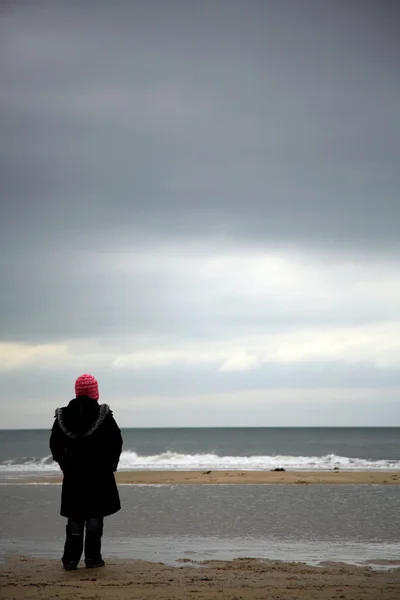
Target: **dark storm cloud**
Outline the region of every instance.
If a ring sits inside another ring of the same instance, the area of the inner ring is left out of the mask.
[[[328,312],[289,315],[267,305],[262,309],[249,303],[226,312],[227,302],[203,304],[185,287],[185,274],[175,278],[172,271],[128,276],[103,260],[109,251],[191,240],[200,243],[221,238],[237,245],[289,246],[359,253],[398,252],[400,222],[398,157],[400,153],[399,5],[395,2],[224,1],[193,3],[184,1],[146,2],[14,2],[0,12],[0,250],[1,292],[0,334],[4,340],[40,341],[127,332],[217,336],[262,323],[323,322]],[[330,322],[350,322],[368,313],[347,308],[329,313]],[[87,254],[92,248],[100,252],[95,260]]]
[[[118,239],[129,242],[138,234],[158,237],[223,235],[241,241],[258,239],[267,245],[315,245],[332,247],[397,247],[400,223],[398,158],[400,150],[399,7],[393,2],[222,2],[191,4],[173,1],[122,3],[18,3],[1,17],[1,162],[2,242],[17,252],[38,245],[76,239],[114,245]]]

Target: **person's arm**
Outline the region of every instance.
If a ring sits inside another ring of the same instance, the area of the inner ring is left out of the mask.
[[[59,426],[57,419],[54,422],[52,429],[49,443],[52,456],[54,461],[58,463],[62,471],[65,457],[65,449],[64,436]]]
[[[122,437],[121,432],[112,414],[109,415],[108,432],[108,439],[110,455],[113,470],[116,471],[118,466],[119,461],[122,450],[123,441]]]

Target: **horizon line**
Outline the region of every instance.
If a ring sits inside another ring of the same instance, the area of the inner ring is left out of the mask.
[[[358,428],[372,429],[385,428],[400,428],[400,424],[398,425],[260,425],[248,425],[214,426],[216,425],[209,426],[205,425],[197,426],[192,425],[188,426],[119,426],[121,430],[125,429],[148,430],[162,430],[171,429],[175,430],[180,429],[332,429],[341,428],[345,429]],[[14,427],[10,428],[0,428],[0,432],[11,431],[51,431],[51,427],[45,427],[19,428]]]

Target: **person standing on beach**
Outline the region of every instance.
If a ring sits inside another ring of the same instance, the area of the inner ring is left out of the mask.
[[[75,392],[76,398],[70,401],[67,407],[57,408],[50,438],[50,447],[54,461],[58,463],[63,473],[63,478],[60,514],[68,519],[66,530],[66,539],[62,561],[65,570],[76,570],[84,549],[86,567],[91,568],[105,566],[101,553],[101,544],[104,517],[115,513],[121,509],[114,473],[117,469],[123,442],[120,430],[107,404],[98,405],[99,394],[97,380],[89,374],[79,376],[75,383]]]

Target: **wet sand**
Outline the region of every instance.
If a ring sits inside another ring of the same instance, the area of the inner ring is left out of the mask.
[[[320,567],[310,567],[300,563],[288,563],[242,558],[231,562],[213,561],[199,563],[194,567],[183,562],[179,568],[139,561],[109,559],[105,568],[89,570],[82,567],[72,572],[63,572],[59,561],[19,557],[14,557],[0,567],[1,600],[44,600],[58,598],[70,599],[101,600],[155,599],[160,600],[210,600],[216,598],[223,600],[247,600],[251,599],[276,600],[335,600],[341,599],[354,600],[397,600],[400,596],[400,569],[393,564],[388,571],[375,571],[369,568],[355,567],[338,563],[324,565]]]
[[[116,481],[121,484],[244,484],[369,484],[385,484],[400,485],[400,472],[377,472],[333,471],[314,471],[300,472],[289,471],[285,472],[267,471],[129,471],[116,472]],[[37,483],[46,482],[57,483],[61,482],[61,476],[42,476],[29,477],[29,481]]]

